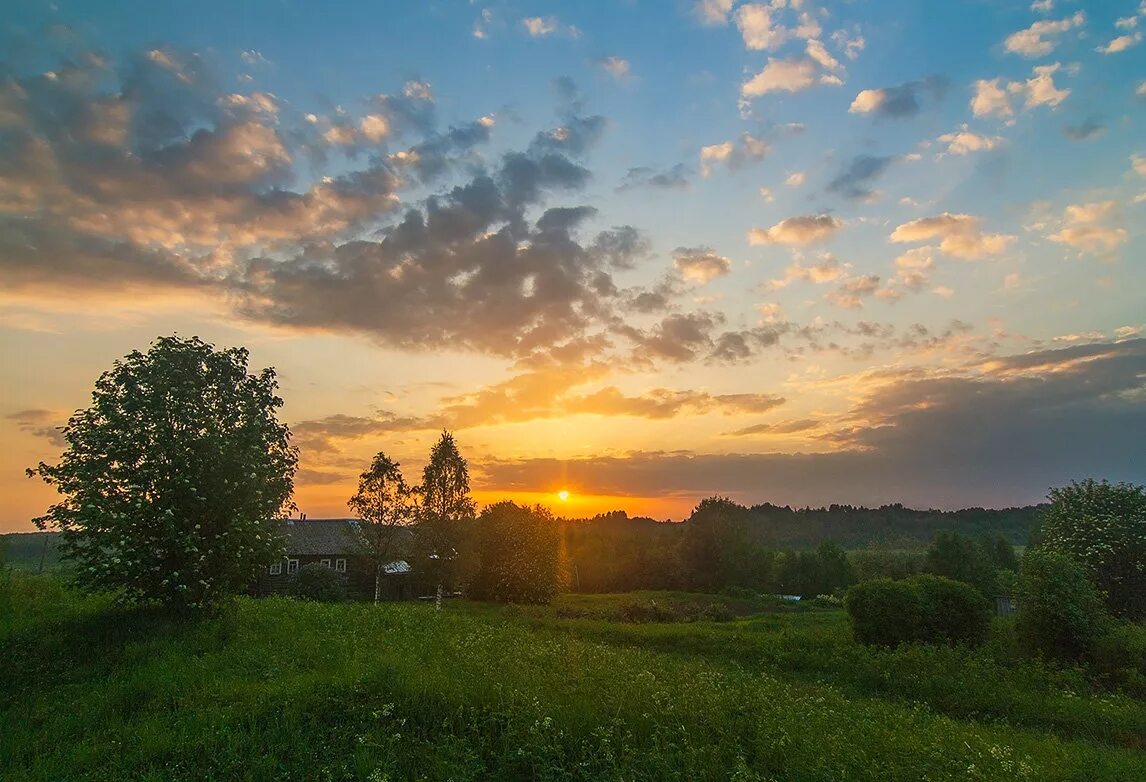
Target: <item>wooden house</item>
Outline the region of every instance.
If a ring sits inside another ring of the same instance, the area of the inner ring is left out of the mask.
[[[292,578],[303,565],[314,564],[329,567],[346,577],[348,594],[352,599],[372,600],[374,596],[375,573],[369,561],[360,554],[356,538],[358,519],[322,519],[304,520],[287,519],[280,524],[279,531],[283,538],[286,552],[283,560],[269,566],[259,577],[252,591],[259,596],[287,593]],[[381,599],[392,600],[411,599],[416,597],[412,571],[407,561],[399,559],[384,565],[381,587]]]

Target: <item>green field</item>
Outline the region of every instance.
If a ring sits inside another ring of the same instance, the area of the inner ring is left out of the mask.
[[[876,652],[853,644],[842,610],[787,606],[762,598],[735,599],[674,593],[563,597],[550,608],[520,608],[453,602],[437,613],[430,604],[313,604],[280,599],[239,601],[218,618],[192,625],[78,596],[50,577],[0,575],[0,778],[7,780],[231,779],[876,780],[1146,780],[1146,702],[1092,689],[1082,673],[1017,662],[1006,624],[996,624],[991,641],[979,650],[910,647]]]

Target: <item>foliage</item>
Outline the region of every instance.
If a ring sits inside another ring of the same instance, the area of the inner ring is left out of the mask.
[[[925,568],[926,572],[974,585],[985,597],[992,597],[997,593],[995,554],[994,544],[982,545],[970,537],[954,531],[939,531],[926,555]]]
[[[924,617],[920,591],[907,581],[895,581],[888,579],[876,579],[854,585],[848,591],[845,598],[845,607],[851,619],[854,636],[859,643],[888,646],[892,646],[917,640],[921,637]]]
[[[469,594],[476,599],[518,603],[549,603],[557,593],[561,584],[560,540],[559,529],[551,513],[540,505],[530,508],[504,501],[486,507],[477,520],[479,568],[469,587]]]
[[[361,474],[357,491],[347,503],[359,516],[357,549],[370,563],[375,573],[375,603],[380,599],[382,572],[385,565],[403,555],[408,555],[411,534],[418,517],[417,492],[406,484],[398,462],[392,460],[380,451],[373,459],[369,469]]]
[[[1106,615],[1101,597],[1087,576],[1085,569],[1071,557],[1059,551],[1039,547],[1026,550],[1022,561],[1017,594],[1019,605],[1016,626],[1020,643],[1028,653],[1054,659],[1074,661],[1090,656],[1103,630]]]
[[[1146,700],[1146,626],[1125,622],[1111,622],[1096,643],[1093,653],[1094,667],[1109,687],[1126,692],[1140,699]]]
[[[1113,615],[1136,621],[1146,620],[1146,487],[1126,483],[1112,484],[1089,479],[1049,491],[1051,505],[1043,514],[1039,537],[1041,546],[1067,554],[1084,565],[1091,579],[1106,596],[1106,604]]]
[[[926,642],[953,645],[957,643],[980,644],[987,638],[993,611],[993,607],[981,593],[969,584],[939,576],[921,575],[913,578],[908,582],[916,588],[920,594],[922,611],[922,623],[920,639]]]
[[[145,612],[118,610],[60,589],[47,579],[25,578],[17,585],[15,625],[0,637],[0,725],[0,777],[18,782],[54,779],[537,779],[728,780],[734,771],[753,779],[1110,780],[1142,779],[1146,772],[1140,744],[1146,705],[1119,695],[1095,696],[1077,671],[1048,669],[1033,661],[995,659],[996,647],[862,647],[851,641],[842,611],[812,611],[721,623],[635,624],[535,616],[553,610],[450,603],[439,613],[421,604],[358,605],[239,600],[230,613],[189,627]]]
[[[844,603],[850,617],[855,638],[861,643],[888,646],[913,642],[953,645],[957,643],[977,644],[986,639],[991,619],[991,607],[983,596],[968,584],[943,577],[925,574],[902,581],[879,579],[859,583],[848,590]]]
[[[420,489],[421,503],[417,537],[419,556],[416,571],[434,571],[431,575],[437,581],[453,582],[458,549],[462,547],[463,526],[474,520],[476,507],[471,499],[467,463],[460,453],[451,432],[444,431],[431,450],[429,460],[424,469]]]
[[[287,427],[277,421],[276,412],[282,405],[273,368],[254,376],[247,373],[248,352],[240,347],[221,351],[195,337],[185,340],[173,336],[156,339],[146,354],[134,351],[98,378],[89,408],[75,412],[62,432],[68,447],[57,465],[42,463],[33,471],[66,497],[36,521],[37,527],[60,529],[59,548],[74,565],[76,581],[90,590],[113,590],[131,602],[156,601],[178,610],[207,609],[247,586],[258,571],[282,555],[280,542],[272,533],[271,520],[288,508],[297,458]]]
[[[294,598],[324,602],[340,602],[347,599],[347,580],[345,574],[337,572],[328,566],[317,563],[308,563],[300,568],[291,578],[288,587],[288,594]]]

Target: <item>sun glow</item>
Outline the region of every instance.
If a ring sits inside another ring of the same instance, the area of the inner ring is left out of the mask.
[[[570,497],[570,492],[566,490],[562,490],[557,493],[558,498],[563,502],[567,502]]]

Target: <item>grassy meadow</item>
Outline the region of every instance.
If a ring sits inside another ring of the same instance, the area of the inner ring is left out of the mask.
[[[0,575],[0,777],[6,780],[169,779],[443,780],[448,779],[634,780],[1146,780],[1146,701],[1096,689],[1083,673],[1018,661],[1008,625],[997,621],[990,641],[980,649],[904,647],[873,651],[852,642],[845,613],[837,608],[786,605],[764,598],[658,593],[564,597],[546,608],[450,602],[438,613],[430,603],[320,604],[277,599],[240,599],[216,618],[191,625],[71,592],[57,576]]]

